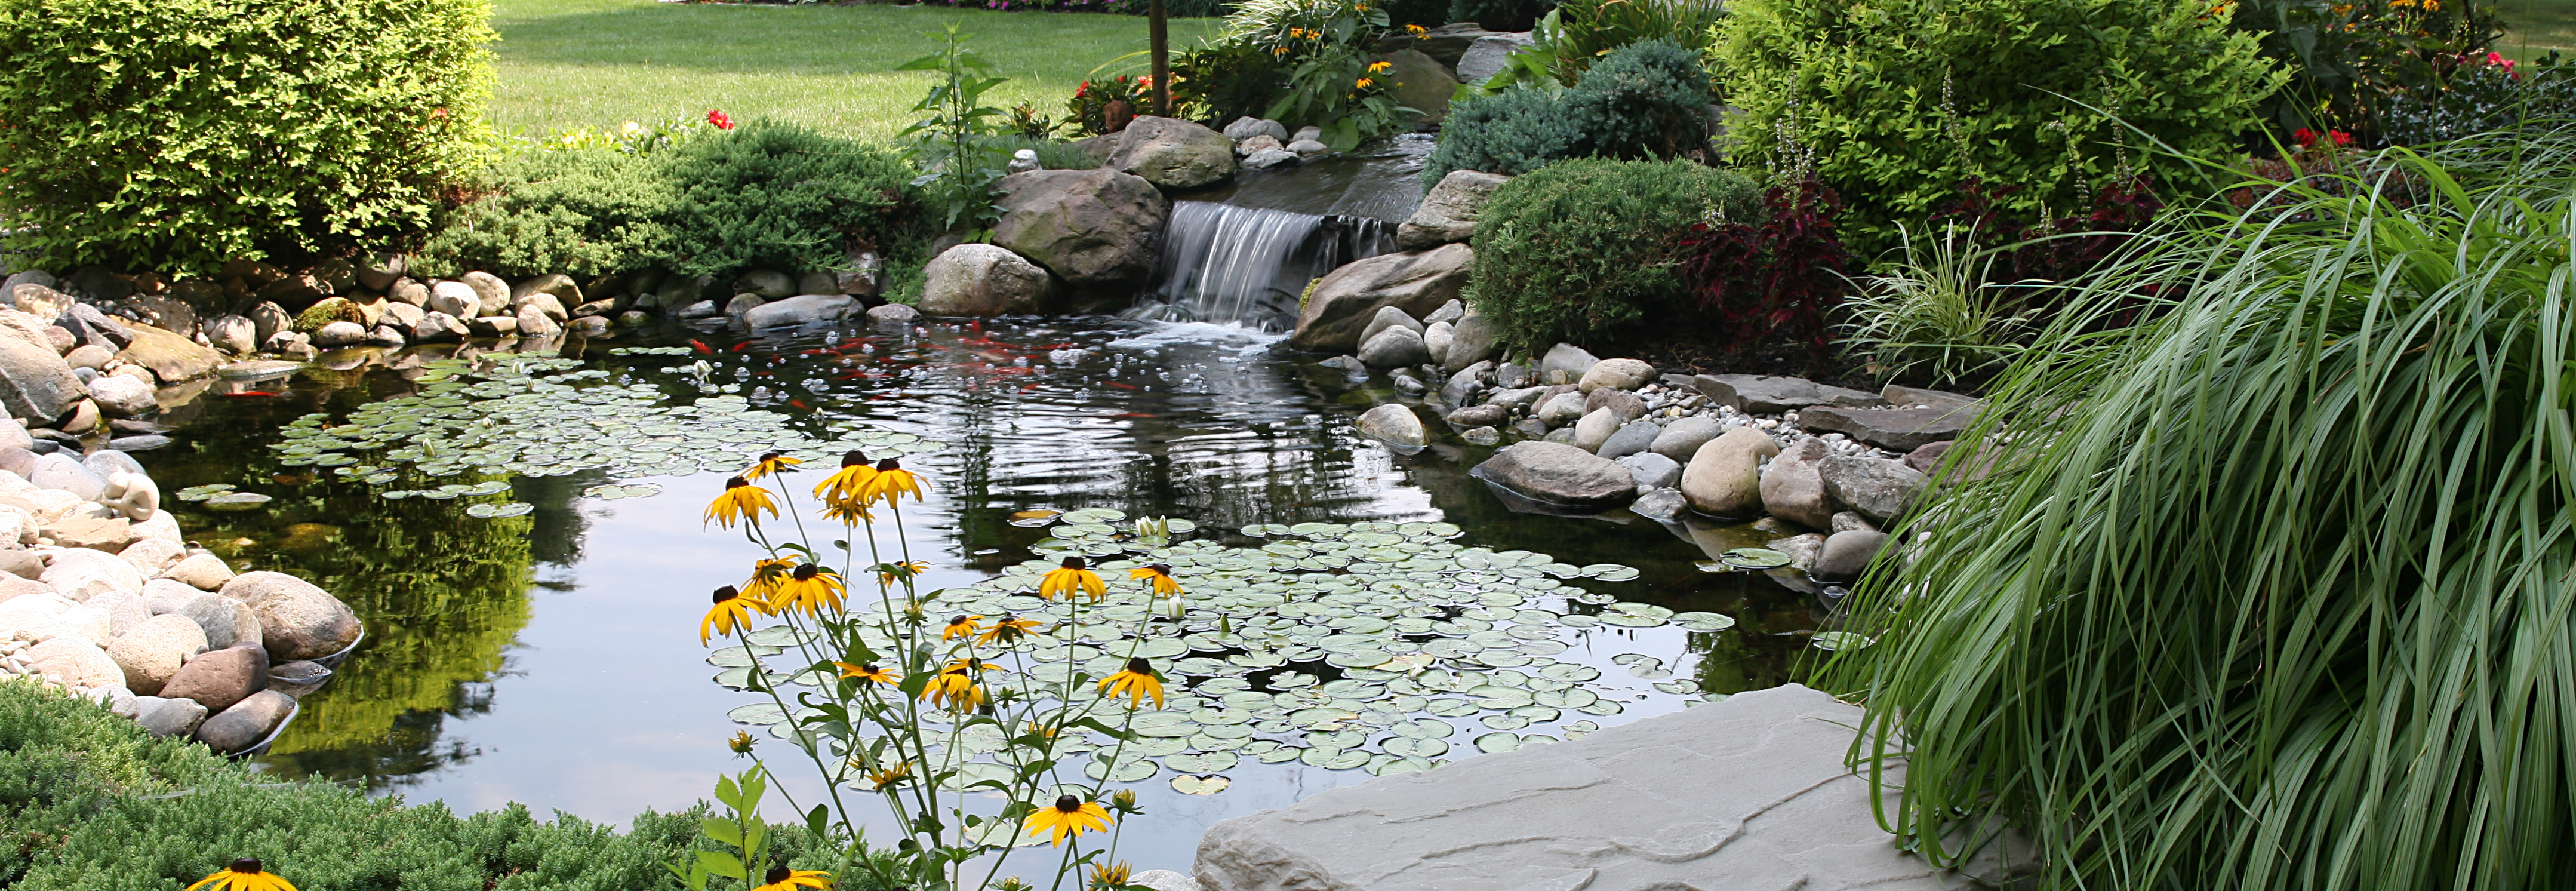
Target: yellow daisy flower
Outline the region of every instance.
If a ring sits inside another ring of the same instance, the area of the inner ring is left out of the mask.
[[[765,613],[776,614],[783,599],[779,595],[797,567],[796,561],[783,558],[761,558],[756,561],[753,575],[739,587],[742,595]]]
[[[913,762],[908,759],[899,763],[880,770],[866,771],[865,774],[871,785],[873,791],[883,791],[910,778]]]
[[[1174,577],[1170,575],[1171,567],[1167,564],[1155,564],[1130,569],[1130,579],[1148,579],[1152,590],[1155,594],[1163,596],[1176,596],[1185,592]]]
[[[886,685],[893,685],[897,683],[897,679],[892,673],[881,668],[874,663],[858,664],[843,662],[834,662],[842,678],[854,678]]]
[[[778,511],[765,489],[751,484],[745,477],[737,476],[728,479],[725,490],[709,506],[705,515],[705,520],[720,522],[723,527],[729,529],[738,521],[748,520],[757,526],[759,512],[764,510],[773,518],[778,517]]]
[[[781,582],[771,600],[777,610],[801,609],[818,619],[826,606],[837,612],[841,609],[845,586],[838,575],[818,564],[798,564],[785,581]]]
[[[1015,643],[1035,633],[1041,623],[1034,620],[1022,619],[1006,612],[1003,617],[979,635],[977,639],[979,643],[1005,645]]]
[[[765,882],[751,891],[793,891],[798,888],[829,889],[832,885],[828,871],[796,870],[781,865],[772,867],[764,877]]]
[[[748,480],[756,480],[764,476],[793,472],[789,468],[802,462],[800,460],[788,457],[779,452],[772,451],[765,453],[759,457],[753,466],[745,470],[743,476]]]
[[[734,636],[751,631],[753,622],[751,613],[752,601],[741,596],[733,586],[725,586],[713,590],[713,605],[702,621],[701,628],[702,645],[710,645],[712,633]]]
[[[1105,831],[1112,821],[1106,810],[1096,803],[1084,802],[1071,795],[1065,795],[1058,798],[1052,805],[1038,808],[1024,819],[1024,834],[1032,836],[1051,831],[1055,845],[1060,846],[1067,837],[1077,836],[1085,832]]]
[[[728,740],[728,748],[737,755],[749,754],[756,745],[756,740],[745,731],[738,731]]]
[[[1122,889],[1127,885],[1132,873],[1132,867],[1123,860],[1114,864],[1098,863],[1090,867],[1090,887],[1094,889]]]
[[[924,488],[918,475],[901,467],[897,458],[888,458],[879,462],[876,467],[876,475],[869,481],[864,500],[873,502],[881,501],[890,507],[894,507],[900,495],[909,493],[918,502],[924,498]]]
[[[234,861],[227,867],[189,886],[187,891],[295,891],[295,887],[282,877],[264,872],[262,862],[256,858],[242,858]]]
[[[1391,68],[1393,64],[1389,61],[1381,60],[1367,65],[1367,71],[1372,74],[1381,73]]]
[[[1367,78],[1360,78],[1355,83],[1355,89],[1364,89],[1370,86],[1374,83],[1373,79]]]
[[[816,497],[830,503],[859,500],[876,473],[874,468],[861,450],[852,450],[845,453],[839,470],[819,483],[812,492]]]
[[[976,681],[976,673],[995,669],[975,658],[970,657],[951,663],[924,688],[919,698],[931,701],[943,707],[961,712],[970,710],[982,704],[986,699],[985,692]]]
[[[1086,594],[1090,600],[1097,601],[1105,595],[1105,583],[1096,572],[1089,569],[1086,560],[1080,557],[1067,557],[1059,569],[1048,572],[1041,580],[1040,594],[1047,599],[1054,599],[1060,594],[1069,599],[1077,592]]]
[[[1098,687],[1108,699],[1124,695],[1130,699],[1130,708],[1140,707],[1147,696],[1151,696],[1158,709],[1164,704],[1163,683],[1143,657],[1129,659],[1122,670],[1100,681]]]
[[[891,585],[899,580],[912,578],[927,570],[929,566],[926,562],[918,561],[879,564],[879,577],[881,585]]]
[[[953,618],[942,630],[940,638],[944,641],[960,637],[972,637],[982,630],[980,624],[982,615],[960,615]]]

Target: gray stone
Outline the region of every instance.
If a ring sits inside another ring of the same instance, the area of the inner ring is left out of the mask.
[[[1597,408],[1584,415],[1575,425],[1572,444],[1589,452],[1597,452],[1613,433],[1617,432],[1624,420],[1613,410],[1606,408]]]
[[[124,685],[123,669],[86,635],[76,633],[51,638],[21,652],[20,658],[35,669],[35,673],[56,680],[66,687],[81,689]]]
[[[470,328],[457,317],[442,311],[430,311],[425,314],[420,322],[414,325],[410,333],[415,342],[428,343],[463,340]]]
[[[1167,870],[1156,869],[1137,873],[1129,879],[1129,884],[1143,887],[1156,891],[1206,891],[1194,877]],[[1269,122],[1275,127],[1276,122]]]
[[[1678,462],[1664,456],[1650,452],[1625,455],[1614,459],[1623,466],[1628,468],[1639,490],[1672,489],[1679,484],[1682,468]]]
[[[507,308],[515,312],[542,297],[552,304],[553,313],[559,321],[564,318],[563,307],[577,305],[584,301],[581,289],[571,277],[560,273],[547,273],[524,280],[510,289]]]
[[[126,687],[140,693],[157,695],[188,659],[206,650],[207,640],[199,624],[180,614],[151,617],[138,627],[114,639],[107,648],[108,655],[122,668]]]
[[[89,393],[107,416],[117,418],[131,418],[149,415],[158,409],[154,386],[129,375],[107,375],[92,380],[88,387]]]
[[[222,587],[222,595],[245,602],[260,619],[264,645],[273,659],[283,661],[318,658],[344,650],[356,641],[360,628],[356,617],[345,604],[310,583],[289,575],[267,571],[254,571],[237,576]]]
[[[711,300],[702,300],[684,305],[675,312],[675,316],[684,320],[710,318],[722,315],[723,309]]]
[[[198,592],[180,603],[170,614],[183,616],[197,623],[205,633],[208,648],[221,649],[246,644],[264,646],[264,634],[258,615],[242,601],[210,592]],[[146,585],[165,584],[169,581],[156,579]]]
[[[1746,516],[1761,509],[1759,466],[1761,460],[1779,454],[1777,444],[1759,429],[1740,426],[1703,445],[1687,464],[1679,487],[1695,511],[1722,517]]]
[[[1459,80],[1468,84],[1483,84],[1508,67],[1508,58],[1514,51],[1533,44],[1534,40],[1530,32],[1510,32],[1506,33],[1491,33],[1480,36],[1463,52],[1455,66]]]
[[[1901,407],[1923,406],[1935,409],[1953,409],[1966,408],[1982,410],[1985,401],[1955,393],[1890,384],[1882,388],[1881,395],[1889,404]]]
[[[192,700],[151,696],[138,696],[136,722],[155,738],[186,737],[192,735],[207,717],[208,709],[203,705]]]
[[[1639,419],[1626,422],[1607,438],[1595,452],[1603,457],[1617,459],[1642,453],[1651,454],[1647,450],[1660,431],[1660,427],[1650,420]]]
[[[122,517],[106,518],[76,514],[57,519],[45,524],[41,533],[62,548],[83,548],[114,553],[126,547],[133,539],[130,522]]]
[[[1398,452],[1409,454],[1419,451],[1428,445],[1428,433],[1420,419],[1410,407],[1395,402],[1377,406],[1360,415],[1355,424],[1359,433],[1382,440]]]
[[[430,292],[428,286],[408,278],[404,278],[395,282],[387,293],[390,300],[397,304],[420,308],[425,308]]]
[[[1679,419],[1663,427],[1657,438],[1649,447],[1651,451],[1679,462],[1685,462],[1694,455],[1700,446],[1722,434],[1725,428],[1715,419],[1705,416],[1693,416]]]
[[[1425,332],[1425,326],[1411,314],[1396,306],[1381,306],[1363,328],[1358,341],[1363,345],[1380,333],[1392,327],[1401,327],[1409,329],[1418,335]]]
[[[375,291],[388,291],[408,272],[408,258],[403,254],[379,251],[370,254],[357,264],[354,273],[356,281],[367,289]]]
[[[794,295],[797,289],[797,281],[786,273],[774,270],[756,269],[745,272],[736,284],[737,290],[757,294],[764,298],[782,298]]]
[[[1584,396],[1586,412],[1606,408],[1618,414],[1622,421],[1633,420],[1643,417],[1647,410],[1644,400],[1631,391],[1604,388],[1594,390]]]
[[[1542,358],[1539,369],[1542,384],[1573,384],[1580,380],[1599,360],[1585,350],[1565,343],[1557,343]]]
[[[1545,401],[1536,412],[1536,417],[1550,427],[1562,427],[1580,420],[1587,414],[1584,407],[1585,400],[1583,396],[1567,391]]]
[[[1452,405],[1466,405],[1483,386],[1483,380],[1490,371],[1490,364],[1478,363],[1467,367],[1454,370],[1441,389],[1442,398]]]
[[[1472,445],[1483,446],[1491,446],[1499,443],[1501,436],[1500,432],[1493,426],[1470,427],[1459,432],[1460,439]]]
[[[1502,175],[1457,169],[1447,174],[1426,193],[1422,203],[1410,217],[1397,228],[1398,246],[1407,249],[1429,248],[1442,244],[1466,242],[1471,239],[1482,208],[1496,189],[1510,178]]]
[[[1955,445],[1955,440],[1944,440],[1923,445],[1907,453],[1903,460],[1910,467],[1924,473],[1929,474],[1939,467],[1940,463],[1950,448]]]
[[[1701,375],[1696,377],[1698,388],[1713,401],[1750,414],[1774,414],[1805,409],[1810,406],[1846,407],[1870,407],[1886,405],[1886,401],[1878,396],[1860,391],[1822,385],[1802,378],[1735,374]]]
[[[357,322],[347,321],[335,321],[324,325],[310,335],[312,343],[318,347],[333,348],[357,344],[365,341],[368,335],[367,327]]]
[[[53,288],[30,283],[7,288],[8,303],[10,307],[29,314],[46,323],[51,323],[76,302],[74,298]]]
[[[1417,120],[1424,123],[1437,123],[1445,119],[1451,99],[1460,87],[1459,81],[1446,64],[1415,49],[1407,48],[1386,54],[1383,60],[1391,65],[1390,69],[1376,76],[1390,83],[1389,93],[1398,105],[1418,111]]]
[[[44,423],[62,417],[85,393],[81,382],[48,338],[32,324],[28,316],[19,315],[0,325],[0,407],[13,416]]]
[[[1289,131],[1279,121],[1242,116],[1227,125],[1223,132],[1225,138],[1238,142],[1258,136],[1265,135],[1284,143],[1289,139]]]
[[[1676,523],[1688,509],[1687,499],[1677,490],[1672,488],[1658,488],[1643,492],[1628,508],[1633,512],[1644,517],[1665,523]]]
[[[1811,575],[1820,580],[1841,581],[1858,578],[1876,558],[1888,539],[1884,533],[1870,530],[1853,530],[1834,533],[1827,538]]]
[[[1335,269],[1316,282],[1300,314],[1291,345],[1301,350],[1338,353],[1355,351],[1362,342],[1361,334],[1383,307],[1395,307],[1417,318],[1456,298],[1466,284],[1474,253],[1466,245],[1452,244],[1428,251],[1386,254],[1357,261]]]
[[[28,481],[39,487],[68,492],[83,500],[94,500],[103,494],[105,482],[93,471],[63,454],[58,453],[40,456]]]
[[[1303,157],[1311,157],[1324,154],[1330,151],[1328,146],[1316,139],[1300,139],[1288,143],[1285,150]]]
[[[1907,453],[1934,442],[1956,439],[1974,420],[1974,408],[1933,409],[1890,409],[1882,410],[1815,408],[1800,412],[1800,424],[1812,432],[1839,432],[1866,444],[1896,452]]]
[[[212,349],[199,344],[191,337],[149,325],[137,323],[127,327],[130,339],[116,357],[130,365],[140,366],[150,371],[155,379],[164,384],[174,384],[211,374],[222,362],[222,356]]]
[[[1871,531],[1879,531],[1878,527],[1860,514],[1850,511],[1844,511],[1833,514],[1830,521],[1830,532],[1837,533],[1856,530]]]
[[[1542,387],[1520,387],[1495,390],[1487,395],[1486,404],[1502,407],[1510,412],[1526,412],[1534,407],[1537,399],[1547,390]]]
[[[738,318],[745,316],[754,309],[766,304],[768,300],[758,293],[745,292],[734,295],[725,305],[724,313],[727,317]]]
[[[1577,381],[1578,391],[1588,394],[1603,388],[1633,391],[1654,380],[1656,375],[1652,366],[1644,361],[1630,358],[1615,358],[1596,362]]]
[[[258,744],[294,711],[294,699],[276,691],[264,689],[205,720],[193,737],[219,753],[233,753],[246,750]]]
[[[1508,418],[1508,410],[1502,406],[1486,404],[1457,409],[1443,416],[1443,420],[1454,428],[1463,429],[1478,427],[1491,427],[1503,424]]]
[[[430,312],[443,313],[455,318],[466,318],[479,314],[480,299],[471,286],[459,281],[442,281],[434,282],[424,307]]]
[[[1169,200],[1148,180],[1112,168],[1085,170],[1041,170],[1007,176],[997,185],[1002,215],[992,228],[991,243],[1026,258],[1075,288],[1118,288],[1144,285],[1154,272],[1171,209]]]
[[[220,713],[256,693],[269,687],[270,660],[266,652],[257,646],[235,646],[208,651],[187,662],[161,689],[160,695],[197,702],[211,712]]]
[[[1250,157],[1265,152],[1275,152],[1287,155],[1289,159],[1294,160],[1296,155],[1284,151],[1284,141],[1267,135],[1257,135],[1237,141],[1235,148],[1237,155],[1246,159],[1246,167]]]
[[[1511,429],[1514,433],[1527,438],[1541,438],[1549,435],[1549,426],[1535,418],[1524,418],[1513,423]]]
[[[477,337],[510,337],[518,334],[518,317],[511,315],[494,315],[477,317],[467,321],[469,329]]]
[[[1450,347],[1453,336],[1452,326],[1446,321],[1428,323],[1423,332],[1425,343],[1435,365],[1443,363]]]
[[[1877,523],[1884,523],[1903,514],[1927,478],[1899,460],[1837,455],[1824,458],[1818,465],[1826,491],[1837,501]]]
[[[1441,364],[1444,370],[1453,371],[1493,359],[1500,352],[1502,332],[1500,326],[1479,315],[1468,313],[1452,324],[1450,347]]]
[[[924,313],[941,316],[990,316],[1042,312],[1057,294],[1056,282],[1046,269],[1006,249],[991,244],[962,244],[949,248],[929,262],[919,308]]]
[[[1812,573],[1821,555],[1823,546],[1828,537],[1821,533],[1806,533],[1768,542],[1766,546],[1789,556],[1791,560],[1791,567],[1801,572]]]
[[[1108,168],[1138,176],[1160,187],[1174,189],[1194,188],[1231,176],[1235,170],[1233,143],[1222,134],[1193,122],[1149,115],[1139,115],[1121,132],[1119,142],[1107,161]]]
[[[232,578],[234,574],[221,558],[211,553],[200,552],[189,555],[162,573],[163,578],[179,582],[204,591],[215,591]]]
[[[460,276],[460,280],[472,291],[476,301],[474,312],[476,316],[500,314],[508,309],[511,294],[508,285],[498,277],[487,272],[471,271]]]
[[[1632,502],[1638,495],[1631,472],[1617,463],[1568,444],[1542,441],[1523,441],[1501,449],[1470,472],[1479,479],[1525,499],[1561,508],[1598,511],[1614,509]]]
[[[92,344],[83,344],[64,354],[63,359],[77,371],[84,369],[94,371],[102,369],[113,356],[113,352],[104,347]]]
[[[836,322],[858,312],[861,307],[858,298],[837,294],[807,294],[765,304],[745,314],[743,322],[754,328],[798,326]]]
[[[1374,337],[1360,346],[1358,354],[1364,364],[1373,368],[1388,368],[1417,365],[1429,361],[1429,354],[1420,334],[1411,328],[1391,327],[1377,333]]]
[[[846,255],[842,267],[832,271],[833,292],[862,297],[875,297],[881,293],[885,282],[884,263],[882,256],[874,250],[863,250]]]
[[[1466,308],[1463,300],[1453,299],[1443,304],[1437,309],[1423,317],[1425,324],[1437,323],[1454,323],[1465,316]]]
[[[1261,148],[1245,156],[1240,163],[1241,169],[1256,170],[1266,170],[1301,161],[1303,156],[1281,148]]]
[[[1596,891],[1790,889],[1809,891],[1939,891],[1971,885],[1971,879],[1904,852],[1874,817],[1871,778],[1845,765],[1863,710],[1793,683],[1602,730],[1575,741],[1463,759],[1434,771],[1393,775],[1319,793],[1288,807],[1219,822],[1202,836],[1193,869],[1207,891],[1462,891],[1469,889],[1589,889]]]
[[[871,322],[882,324],[907,324],[919,321],[921,317],[920,311],[910,305],[900,304],[888,304],[870,308],[866,314]]]
[[[22,284],[33,284],[41,287],[52,288],[60,284],[59,280],[48,271],[40,269],[32,269],[10,273],[5,280],[0,280],[0,292],[5,292]]]
[[[1762,506],[1773,516],[1813,529],[1828,529],[1839,505],[1828,491],[1821,475],[1820,463],[1832,453],[1826,443],[1814,437],[1801,437],[1794,441],[1763,470],[1760,485]]]

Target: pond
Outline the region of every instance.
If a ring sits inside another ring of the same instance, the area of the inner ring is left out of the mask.
[[[1303,582],[1394,619],[1372,623],[1321,607],[1268,628],[1287,665],[1213,655],[1191,706],[1221,710],[1229,695],[1280,693],[1361,710],[1344,753],[1276,713],[1225,719],[1228,754],[1191,749],[1134,782],[1146,813],[1130,821],[1120,855],[1142,868],[1186,869],[1206,825],[1388,772],[1586,731],[1793,679],[1827,606],[1758,573],[1704,571],[1712,555],[1772,537],[1750,527],[1670,527],[1626,514],[1574,519],[1512,512],[1467,470],[1491,452],[1451,440],[1402,456],[1353,431],[1356,414],[1397,394],[1286,350],[1279,335],[1226,326],[1075,318],[754,336],[679,330],[570,348],[562,360],[440,361],[442,353],[340,353],[284,382],[226,385],[178,411],[177,445],[141,456],[167,491],[213,485],[274,497],[262,510],[213,511],[205,500],[175,502],[184,528],[237,566],[300,573],[351,603],[370,635],[260,761],[274,774],[316,774],[469,812],[515,802],[610,821],[707,798],[717,772],[743,768],[727,750],[732,711],[767,699],[721,687],[696,632],[711,588],[740,583],[757,549],[700,518],[726,476],[775,443],[797,446],[818,460],[786,484],[800,493],[829,470],[825,442],[852,436],[926,474],[931,497],[906,517],[911,553],[931,564],[923,588],[953,588],[962,602],[1001,605],[1057,555],[1096,547],[1133,518],[1175,518],[1199,573],[1273,559],[1277,590]],[[369,445],[422,449],[454,477],[376,474],[353,458]],[[1208,611],[1253,614],[1258,580],[1193,589]],[[388,444],[321,430],[313,415],[366,421]],[[1183,795],[1171,781],[1185,772],[1228,779],[1222,792]],[[1428,654],[1391,672],[1358,667],[1398,652]],[[774,762],[794,794],[814,791],[795,764]],[[428,447],[411,438],[444,415],[454,422]],[[1448,573],[1402,573],[1407,550]],[[1400,711],[1464,699],[1484,704],[1430,713]],[[1405,597],[1447,605],[1398,616]],[[1031,521],[1026,511],[1085,512]]]

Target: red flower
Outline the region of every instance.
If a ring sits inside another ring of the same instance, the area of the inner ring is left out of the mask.
[[[706,117],[707,122],[720,130],[731,130],[734,126],[732,120],[719,110],[710,110]]]
[[[2313,146],[2317,138],[2317,133],[2305,127],[2294,130],[2292,135],[2294,140],[2300,147],[2305,148]]]
[[[2328,135],[2337,146],[2347,147],[2353,145],[2353,138],[2348,132],[2337,130],[2329,130]]]

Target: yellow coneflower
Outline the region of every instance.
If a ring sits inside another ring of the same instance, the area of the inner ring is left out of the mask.
[[[783,599],[779,596],[782,588],[791,578],[798,565],[794,560],[782,558],[761,558],[756,561],[753,575],[740,586],[741,594],[765,613],[776,614]]]
[[[1123,669],[1100,681],[1098,685],[1105,698],[1114,698],[1123,695],[1130,699],[1130,708],[1141,707],[1143,700],[1150,695],[1158,709],[1164,704],[1163,683],[1143,657],[1130,658]]]
[[[1404,29],[1417,39],[1427,39],[1427,29],[1417,24],[1408,24],[1404,26]]]
[[[821,515],[826,519],[837,521],[849,525],[869,524],[873,522],[873,517],[866,503],[855,500],[827,501],[821,509]]]
[[[801,464],[801,460],[785,456],[783,453],[773,451],[762,454],[752,466],[744,471],[743,476],[749,480],[756,480],[765,476],[790,472],[793,465]]]
[[[738,730],[728,741],[728,748],[737,755],[749,754],[756,745],[756,740],[746,731]]]
[[[980,623],[983,617],[979,615],[959,615],[952,618],[942,630],[941,639],[945,641],[960,637],[972,637],[982,630]]]
[[[1034,620],[1018,618],[1014,615],[1006,613],[1003,617],[983,632],[977,639],[979,643],[1008,645],[1017,642],[1035,633],[1040,623]]]
[[[1086,559],[1079,557],[1066,557],[1058,569],[1050,571],[1041,579],[1040,594],[1047,599],[1054,599],[1060,594],[1068,599],[1078,592],[1085,594],[1095,602],[1105,595],[1105,583],[1095,571],[1089,570]]]
[[[925,561],[908,561],[894,563],[878,564],[880,584],[891,585],[898,581],[912,578],[927,570],[929,566]]]
[[[1381,60],[1367,65],[1367,71],[1372,74],[1379,73],[1389,70],[1393,65],[1390,61]]]
[[[1024,834],[1033,836],[1045,832],[1052,832],[1054,844],[1060,846],[1067,837],[1077,836],[1085,832],[1105,831],[1112,821],[1106,810],[1096,803],[1084,802],[1072,795],[1062,795],[1052,805],[1037,808],[1024,819]]]
[[[778,611],[801,609],[818,619],[826,606],[836,611],[841,610],[845,586],[837,574],[820,565],[808,563],[798,565],[778,587],[771,601]]]
[[[895,506],[900,494],[911,494],[917,502],[924,499],[924,488],[917,474],[900,466],[898,459],[886,458],[876,465],[876,474],[869,482],[863,500],[883,503],[890,507]]]
[[[713,590],[713,605],[702,621],[701,628],[702,645],[710,645],[713,633],[735,636],[751,631],[753,622],[751,613],[752,601],[742,597],[734,586],[725,586]]]
[[[1366,89],[1374,83],[1373,79],[1363,77],[1355,81],[1355,89]]]
[[[1183,588],[1171,574],[1171,567],[1167,564],[1154,564],[1147,566],[1137,567],[1130,570],[1130,579],[1147,579],[1154,594],[1162,596],[1176,596],[1184,593]]]
[[[1100,863],[1093,864],[1090,868],[1090,887],[1095,891],[1119,891],[1126,886],[1132,873],[1132,867],[1123,860],[1114,864]]]
[[[1059,729],[1046,727],[1033,720],[1025,722],[1024,729],[1024,735],[1032,736],[1047,740],[1055,739],[1059,733]]]
[[[766,511],[773,519],[779,514],[765,489],[751,484],[747,478],[737,476],[728,479],[725,490],[709,506],[705,515],[706,520],[720,522],[723,527],[729,529],[738,521],[747,520],[757,526],[759,512]]]
[[[281,877],[264,872],[261,860],[255,858],[242,858],[234,861],[225,868],[189,886],[188,891],[297,891],[293,885]]]
[[[892,673],[881,668],[874,663],[858,664],[843,662],[834,662],[842,678],[854,678],[886,685],[893,685],[897,683],[897,679]]]
[[[832,885],[828,871],[793,870],[785,865],[771,867],[764,877],[765,882],[751,891],[793,891],[798,888],[829,889]]]
[[[906,760],[880,770],[867,771],[865,775],[870,782],[873,791],[882,791],[903,781],[910,778],[913,762]]]
[[[840,469],[817,485],[813,491],[814,496],[828,503],[860,500],[876,472],[862,451],[852,450],[844,453]]]
[[[985,664],[979,659],[971,657],[951,663],[923,689],[920,698],[956,711],[967,711],[983,704],[986,699],[985,692],[977,682],[976,673],[994,670],[993,666]]]

